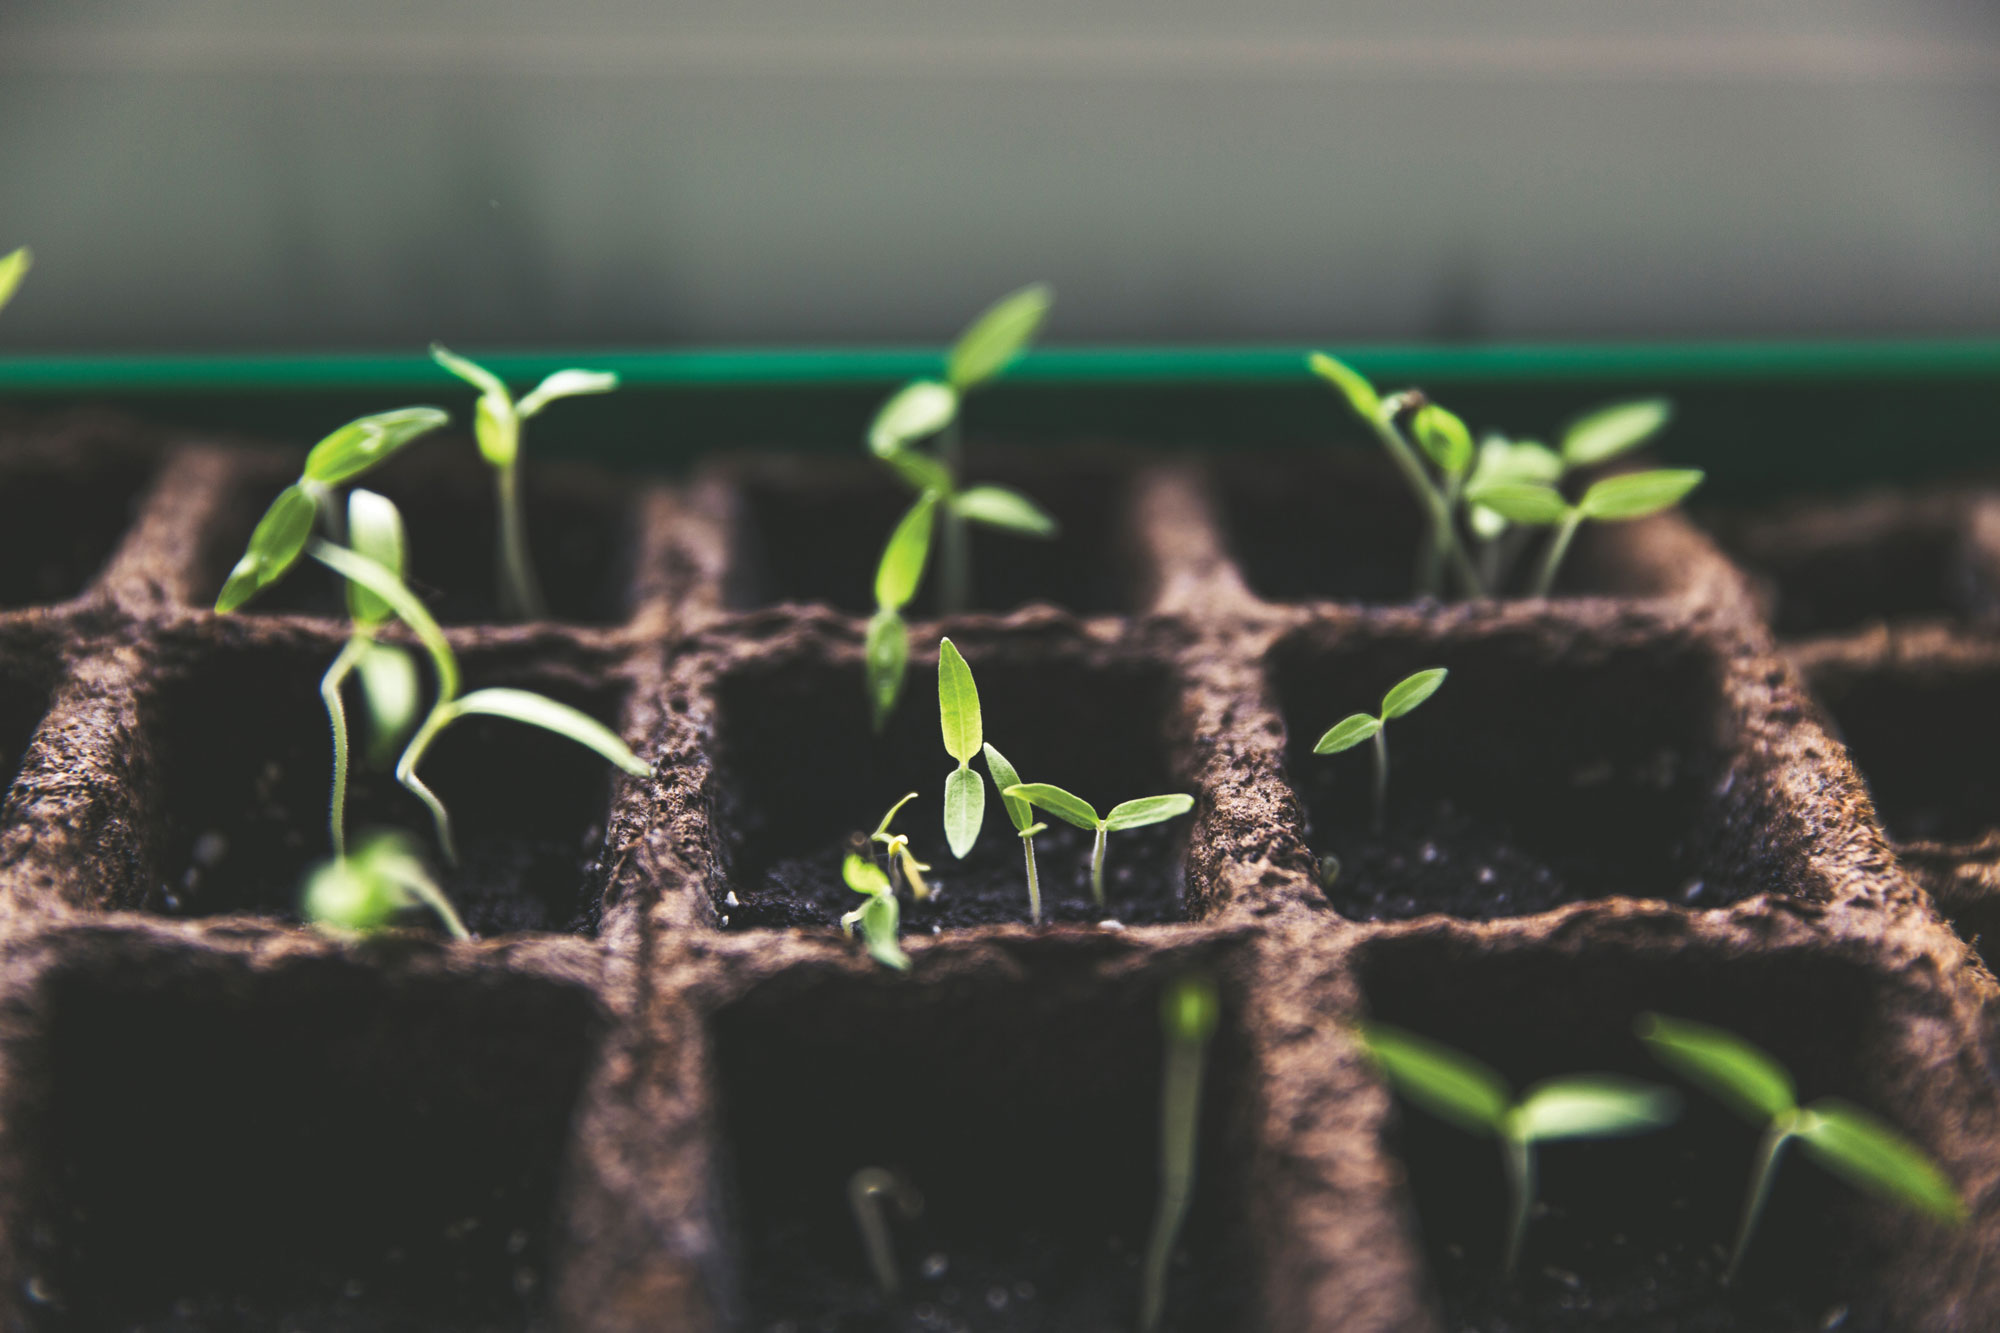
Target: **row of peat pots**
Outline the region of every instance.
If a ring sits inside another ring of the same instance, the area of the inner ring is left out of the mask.
[[[1175,1329],[1979,1329],[2000,1325],[2000,1103],[1982,939],[2000,937],[2000,785],[1984,776],[2000,727],[1987,687],[2000,684],[2000,499],[1968,484],[1732,512],[1702,507],[1582,526],[1548,598],[1413,600],[1420,516],[1388,462],[1361,450],[1173,457],[1124,448],[972,450],[966,472],[1031,499],[1055,535],[970,526],[960,609],[943,613],[933,577],[907,602],[907,674],[882,723],[878,566],[912,496],[875,462],[726,456],[677,482],[529,464],[525,524],[548,614],[507,621],[491,477],[467,439],[408,450],[367,477],[407,525],[404,584],[437,621],[467,698],[529,691],[603,727],[634,767],[495,704],[435,738],[421,780],[452,816],[456,861],[440,855],[437,822],[370,731],[374,685],[350,680],[346,828],[395,828],[474,939],[454,943],[421,893],[370,935],[305,925],[300,888],[330,854],[327,669],[350,641],[352,603],[331,571],[306,564],[229,616],[212,603],[304,452],[170,435],[106,415],[0,425],[0,758],[12,778],[1,828],[0,1311],[9,1327],[86,1330],[633,1328],[1103,1330],[1139,1327],[1166,1157],[1194,1146],[1185,1220],[1167,1243],[1160,1327]],[[1550,1132],[1518,1174],[1526,1114],[1480,1120],[1365,1043],[1404,1032],[1439,1044],[1436,1067],[1532,1100],[1546,1080],[1592,1073],[1654,1107],[1649,1132]],[[1637,1034],[1650,1013],[1715,1024],[1769,1053],[1805,1109],[1734,1273],[1741,1206],[1771,1119]],[[1967,1215],[1940,1221],[1833,1147],[1831,1096],[1866,1110],[1934,1163]],[[1194,978],[1220,1001],[1193,1084],[1159,999]],[[386,621],[379,642],[410,649],[424,697],[437,659]],[[870,1246],[856,1176],[876,1167],[878,1243]],[[1076,827],[1049,786],[1078,795],[1107,828]],[[1038,916],[1032,925],[1020,825],[1032,818]],[[1115,805],[1166,794],[1158,820],[1120,822]],[[1007,801],[987,741],[1038,800]],[[1502,555],[1530,569],[1547,537],[1530,532]],[[1517,1263],[1502,1262],[1516,1201],[1526,1208]],[[1315,752],[1351,716],[1351,750]]]

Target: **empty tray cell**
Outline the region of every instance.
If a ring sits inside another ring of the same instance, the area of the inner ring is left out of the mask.
[[[1940,1328],[1926,1317],[1888,1318],[1882,1303],[1930,1264],[1935,1270],[1914,1285],[1922,1300],[1951,1305],[1950,1231],[1842,1183],[1797,1147],[1789,1148],[1735,1285],[1721,1286],[1761,1130],[1658,1063],[1634,1034],[1636,1017],[1648,1010],[1725,1027],[1767,1051],[1791,1072],[1802,1103],[1833,1094],[1869,1109],[1921,1141],[1949,1116],[1934,1068],[1913,1065],[1894,1044],[1917,1001],[1855,963],[1789,949],[1764,951],[1674,940],[1672,947],[1639,948],[1609,933],[1557,947],[1518,942],[1483,945],[1437,936],[1387,937],[1364,947],[1359,973],[1370,1018],[1416,1032],[1489,1064],[1520,1094],[1543,1079],[1604,1071],[1674,1088],[1684,1097],[1678,1121],[1662,1130],[1625,1139],[1547,1143],[1538,1149],[1538,1201],[1515,1274],[1500,1275],[1508,1196],[1496,1141],[1467,1133],[1399,1098],[1391,1126],[1446,1329],[1619,1331]]]
[[[980,757],[972,762],[986,789],[985,821],[977,845],[963,862],[952,857],[941,828],[944,778],[955,767],[941,741],[934,653],[913,658],[901,704],[882,735],[871,732],[858,650],[833,646],[807,629],[792,648],[737,667],[719,684],[714,809],[723,892],[736,896],[716,905],[731,927],[833,925],[860,901],[841,879],[842,858],[900,796],[917,792],[894,824],[932,870],[933,898],[904,904],[905,933],[1029,919],[1023,852]],[[1104,810],[1131,798],[1191,790],[1169,767],[1161,734],[1171,710],[1167,672],[1157,661],[1108,657],[1077,642],[1041,646],[958,640],[978,683],[985,735],[1027,782],[1051,781]],[[1051,817],[1035,842],[1045,920],[1155,922],[1182,919],[1189,817],[1109,835],[1105,877],[1107,908],[1096,907],[1089,890],[1090,834]]]
[[[33,1136],[32,1189],[12,1207],[28,1213],[20,1281],[46,1328],[181,1333],[190,1330],[498,1330],[544,1328],[554,1207],[570,1119],[595,1043],[596,1011],[587,991],[521,975],[448,975],[405,964],[379,971],[335,958],[297,957],[258,967],[227,955],[99,937],[45,982],[46,1027],[19,1061],[9,1123],[16,1136]]]
[[[493,471],[481,464],[469,439],[423,441],[356,484],[388,496],[402,510],[408,541],[407,581],[439,620],[450,625],[503,622],[498,599],[498,524]],[[630,610],[637,521],[630,488],[583,467],[526,463],[522,478],[531,556],[552,620],[585,625],[622,624]],[[236,510],[204,542],[205,577],[195,587],[218,592],[264,509],[294,473],[242,488]],[[309,560],[245,608],[251,613],[288,613],[346,617],[340,580]]]
[[[821,603],[861,615],[874,611],[874,574],[890,534],[916,497],[879,463],[774,458],[760,465],[731,470],[736,496],[725,597],[732,608],[749,609],[782,603]],[[972,610],[1006,611],[1036,601],[1087,614],[1135,610],[1134,548],[1121,474],[1108,464],[1034,460],[1032,454],[1016,453],[989,460],[976,455],[965,471],[973,484],[1005,485],[1026,495],[1058,522],[1058,533],[1047,540],[971,524]],[[935,615],[941,577],[942,519],[922,588],[906,614]]]
[[[1307,833],[1328,898],[1344,915],[1363,920],[1406,918],[1436,912],[1475,919],[1531,914],[1563,903],[1612,895],[1659,898],[1708,908],[1758,891],[1761,867],[1735,863],[1718,852],[1724,817],[1716,794],[1730,719],[1714,651],[1702,640],[1659,629],[1634,630],[1608,618],[1585,621],[1527,618],[1432,632],[1404,624],[1315,627],[1278,644],[1271,663],[1287,727],[1287,773],[1305,808]],[[1445,666],[1450,674],[1435,696],[1384,729],[1390,765],[1384,830],[1373,826],[1375,755],[1369,742],[1344,752],[1317,756],[1313,747],[1328,729],[1352,713],[1377,713],[1387,689],[1418,669]]]
[[[154,456],[139,442],[113,439],[108,423],[59,425],[25,438],[0,433],[0,608],[58,603],[81,594],[108,562],[134,518],[142,495],[155,470]]]
[[[1985,618],[2000,610],[2000,590],[1993,586],[1994,569],[1975,536],[1981,494],[1965,487],[1944,491],[1882,491],[1847,499],[1795,502],[1769,513],[1720,520],[1716,525],[1719,539],[1759,579],[1774,627],[1781,635],[1802,636],[1847,630],[1874,622],[1936,618]]]
[[[245,912],[294,919],[304,871],[331,853],[327,822],[332,754],[330,725],[319,695],[320,680],[338,645],[329,637],[213,649],[160,683],[146,710],[153,747],[154,864],[145,907],[179,916]],[[367,756],[365,715],[358,693],[349,689],[347,709],[354,746],[346,826],[351,840],[377,828],[401,828],[413,834],[472,932],[594,930],[602,875],[598,859],[616,770],[593,752],[538,728],[490,717],[469,717],[452,725],[427,754],[419,774],[450,810],[462,862],[456,869],[440,864],[432,822],[423,804],[393,779],[394,754],[372,763]],[[461,656],[467,690],[496,684],[532,689],[578,707],[616,728],[622,695],[611,677],[526,665],[472,652]]]
[[[1425,531],[1422,514],[1405,481],[1384,458],[1353,448],[1238,453],[1212,468],[1229,548],[1250,590],[1268,603],[1326,601],[1390,605],[1413,601],[1419,545]],[[1672,594],[1683,571],[1649,553],[1639,536],[1651,523],[1584,524],[1563,562],[1555,590],[1557,595],[1652,597]],[[1517,597],[1529,588],[1546,539],[1545,530],[1508,539],[1502,593]]]
[[[1157,1001],[1168,969],[1094,970],[1072,951],[1020,950],[1005,976],[966,970],[933,985],[848,973],[773,983],[722,1010],[712,1021],[748,1327],[832,1330],[1052,1330],[1132,1328],[1143,1255],[1157,1197],[1162,1053]],[[1243,1129],[1251,1096],[1232,997],[1225,987],[1222,1023],[1209,1049],[1193,1198],[1169,1274],[1166,1328],[1214,1330],[1241,1326],[1246,1265],[1234,1242],[1243,1235]],[[871,1167],[892,1172],[922,1198],[918,1217],[888,1212],[901,1295],[887,1300],[877,1287],[848,1200],[853,1173]]]

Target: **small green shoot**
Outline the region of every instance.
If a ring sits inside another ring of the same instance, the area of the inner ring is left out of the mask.
[[[887,873],[867,858],[850,852],[843,863],[843,879],[849,888],[865,897],[863,904],[840,918],[842,931],[851,936],[856,925],[860,926],[869,953],[881,965],[899,971],[908,971],[911,962],[899,945],[900,909]]]
[[[470,939],[470,934],[415,849],[409,836],[395,830],[366,835],[350,854],[340,855],[318,864],[309,872],[302,900],[305,918],[332,934],[367,934],[387,927],[402,913],[421,906],[433,912],[454,939]]]
[[[932,866],[918,861],[910,849],[907,835],[890,833],[890,825],[895,817],[908,802],[917,798],[919,793],[912,791],[896,802],[884,815],[877,828],[870,836],[870,841],[884,846],[884,857],[892,891],[899,868],[909,884],[914,900],[922,901],[929,897],[930,889],[923,876]]]
[[[498,535],[499,602],[503,613],[517,619],[537,619],[546,615],[546,605],[530,556],[519,482],[522,425],[557,399],[606,393],[617,389],[620,380],[615,373],[570,369],[554,372],[518,402],[499,378],[474,362],[454,354],[440,344],[431,345],[432,359],[456,376],[481,391],[475,407],[475,438],[482,457],[495,470]]]
[[[919,588],[928,559],[939,492],[926,490],[893,529],[876,574],[875,591],[877,606],[867,628],[864,658],[874,727],[879,733],[894,708],[906,672],[908,653],[908,631],[902,612]]]
[[[1033,838],[1047,828],[1047,824],[1035,820],[1032,804],[1018,797],[1005,795],[1011,788],[1021,785],[1019,775],[1009,761],[989,742],[983,748],[989,774],[997,791],[1003,792],[1002,803],[1022,842],[1032,925],[1039,925],[1041,921],[1041,900],[1038,873]]]
[[[1375,766],[1373,828],[1380,835],[1386,827],[1386,797],[1389,767],[1386,733],[1386,721],[1408,714],[1431,697],[1444,682],[1448,674],[1447,668],[1437,667],[1416,672],[1394,685],[1384,696],[1379,715],[1355,713],[1332,726],[1315,745],[1314,754],[1337,754],[1372,738],[1374,744]]]
[[[1783,1148],[1795,1138],[1820,1163],[1855,1186],[1955,1225],[1965,1220],[1964,1202],[1929,1157],[1874,1116],[1838,1098],[1826,1097],[1801,1107],[1790,1074],[1767,1053],[1727,1030],[1649,1012],[1638,1019],[1637,1032],[1658,1059],[1763,1130],[1724,1283],[1735,1280],[1770,1192]]]
[[[1090,883],[1097,908],[1105,908],[1103,877],[1107,833],[1152,825],[1188,813],[1194,806],[1194,797],[1180,793],[1134,799],[1112,807],[1101,819],[1091,805],[1066,790],[1048,783],[1020,784],[1002,790],[1003,797],[1014,797],[1095,835],[1090,868]]]
[[[0,309],[4,309],[15,294],[32,265],[32,255],[28,247],[22,247],[0,257]]]
[[[982,751],[983,729],[978,692],[968,665],[949,637],[940,640],[939,675],[939,704],[944,747],[958,765],[947,777],[944,798],[944,829],[948,845],[956,858],[963,859],[974,847],[983,824],[986,790],[977,772],[970,768],[970,761]]]
[[[923,1207],[922,1195],[897,1173],[878,1167],[863,1167],[851,1175],[848,1187],[849,1202],[877,1283],[885,1298],[894,1299],[900,1291],[900,1278],[883,1203],[885,1199],[893,1203],[904,1219],[913,1219],[921,1215]]]
[[[1149,1238],[1141,1282],[1140,1333],[1155,1333],[1163,1316],[1169,1263],[1173,1247],[1188,1210],[1195,1176],[1200,1106],[1208,1045],[1219,1022],[1219,998],[1212,979],[1194,974],[1174,981],[1161,995],[1161,1022],[1165,1041],[1160,1124],[1160,1195]]]
[[[1470,490],[1468,500],[1518,525],[1555,527],[1531,595],[1545,598],[1551,594],[1562,561],[1584,520],[1606,522],[1631,521],[1658,513],[1676,505],[1704,479],[1704,472],[1692,469],[1660,469],[1616,475],[1596,482],[1572,505],[1554,485],[1504,481]]]
[[[1413,1102],[1468,1133],[1491,1136],[1499,1142],[1511,1197],[1502,1271],[1510,1274],[1516,1267],[1536,1193],[1535,1145],[1555,1140],[1628,1136],[1659,1129],[1678,1117],[1679,1096],[1670,1089],[1607,1074],[1586,1074],[1544,1080],[1515,1100],[1507,1083],[1490,1067],[1450,1048],[1388,1024],[1371,1023],[1357,1026],[1362,1045],[1395,1088]]]

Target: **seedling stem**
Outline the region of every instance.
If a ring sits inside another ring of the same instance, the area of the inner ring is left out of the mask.
[[[1373,829],[1378,836],[1384,832],[1386,825],[1386,797],[1389,767],[1389,757],[1386,742],[1386,723],[1391,719],[1404,716],[1426,701],[1444,682],[1448,674],[1446,668],[1430,668],[1412,674],[1396,684],[1385,694],[1379,715],[1352,714],[1329,729],[1315,745],[1315,754],[1338,753],[1352,748],[1368,738],[1374,742],[1375,768],[1373,814]]]
[[[983,746],[989,774],[997,790],[1002,792],[1003,807],[1022,841],[1032,925],[1041,923],[1041,901],[1038,873],[1033,841],[1035,835],[1045,830],[1047,826],[1035,820],[1032,805],[1020,798],[1004,795],[1008,789],[1020,783],[1019,775],[1009,761],[989,742]]]
[[[1037,783],[1013,785],[1002,790],[1003,798],[1016,798],[1094,834],[1090,879],[1094,902],[1100,910],[1106,906],[1103,875],[1107,832],[1156,824],[1186,813],[1195,805],[1192,795],[1174,794],[1148,797],[1122,802],[1100,818],[1090,804],[1054,784]]]
[[[918,1216],[922,1210],[922,1197],[894,1172],[878,1167],[864,1167],[853,1173],[848,1186],[849,1201],[878,1285],[886,1298],[894,1299],[900,1291],[900,1277],[894,1257],[893,1244],[883,1206],[883,1199],[891,1200],[906,1219]]]
[[[1219,1018],[1219,1002],[1213,981],[1194,974],[1175,981],[1161,996],[1161,1017],[1165,1043],[1160,1126],[1160,1195],[1150,1234],[1142,1278],[1140,1325],[1142,1333],[1157,1331],[1164,1311],[1167,1274],[1173,1247],[1189,1207],[1195,1177],[1200,1106],[1207,1050]]]

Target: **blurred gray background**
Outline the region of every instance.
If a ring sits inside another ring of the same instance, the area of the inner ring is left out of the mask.
[[[577,0],[563,4],[381,0],[0,0],[0,249],[33,243],[39,267],[0,323],[0,350],[415,347],[435,337],[474,346],[940,341],[996,293],[1034,277],[1054,281],[1059,299],[1050,339],[1069,342],[1960,333],[2000,330],[2000,6],[1935,0],[1536,0],[1500,5],[1464,0],[1099,0],[865,0]]]

